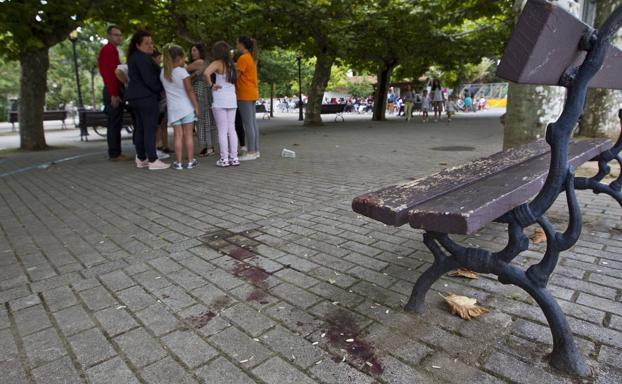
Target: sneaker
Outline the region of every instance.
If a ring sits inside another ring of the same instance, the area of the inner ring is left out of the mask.
[[[230,161],[230,165],[233,166],[239,166],[240,164],[240,163],[239,159],[235,158],[236,159],[231,159]]]
[[[243,146],[239,148],[239,152],[242,153],[246,153],[248,151],[246,146]]]
[[[139,168],[147,168],[149,163],[147,160],[140,160],[137,156],[135,159],[136,167]]]
[[[163,159],[167,159],[171,156],[165,152],[161,150],[158,150],[156,151],[158,159],[165,160]]]
[[[172,164],[172,168],[176,170],[183,170],[183,164],[179,162],[175,161]]]
[[[229,160],[225,159],[219,159],[216,164],[217,166],[222,167],[229,167],[230,165]]]
[[[239,157],[239,161],[247,161],[256,160],[258,157],[258,153],[254,153],[256,154],[246,154],[242,156]]]
[[[149,162],[148,165],[149,170],[159,170],[166,169],[170,167],[170,164],[162,162],[162,161],[158,159],[153,162]]]
[[[260,153],[258,150],[255,155],[256,155],[256,158],[260,158]]]
[[[198,165],[198,161],[195,159],[193,159],[192,162],[187,163],[187,169],[189,169],[196,168]]]

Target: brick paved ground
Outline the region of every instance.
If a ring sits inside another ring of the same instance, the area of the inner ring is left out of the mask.
[[[262,122],[262,159],[234,169],[219,169],[204,160],[196,170],[151,172],[104,160],[102,143],[92,143],[35,154],[0,153],[0,383],[464,383],[569,383],[573,381],[548,368],[543,356],[550,350],[551,338],[541,311],[522,290],[502,285],[487,275],[471,282],[445,276],[428,295],[428,311],[422,316],[407,315],[401,309],[417,276],[432,262],[419,233],[408,228],[394,229],[352,214],[349,205],[353,197],[373,188],[418,176],[499,150],[502,132],[497,117],[461,117],[453,124],[372,123],[347,117],[348,122],[305,130],[292,121]],[[596,383],[622,382],[622,241],[621,210],[609,198],[580,192],[586,224],[580,243],[563,257],[549,286],[568,316],[581,350],[594,367]],[[469,323],[449,314],[438,293],[453,292],[475,297],[492,312]],[[494,224],[464,242],[499,249],[504,243],[503,228]],[[526,265],[541,257],[543,246],[535,246],[516,261]],[[431,149],[448,145],[472,147],[472,151],[450,152]],[[554,222],[562,223],[565,214],[561,203],[551,215]],[[283,146],[297,151],[297,159],[280,159]],[[82,157],[53,164],[49,162],[71,156]]]

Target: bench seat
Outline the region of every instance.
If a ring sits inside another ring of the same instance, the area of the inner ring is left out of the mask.
[[[539,192],[548,174],[550,158],[550,147],[543,139],[520,147],[497,153],[461,166],[447,169],[433,175],[390,187],[355,198],[352,203],[353,211],[392,226],[400,226],[408,222],[415,228],[431,231],[455,234],[472,234],[504,213],[527,201]],[[572,142],[569,148],[569,163],[576,167],[592,159],[613,146],[609,139],[591,139]]]

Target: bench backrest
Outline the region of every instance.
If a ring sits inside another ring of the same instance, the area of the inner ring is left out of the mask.
[[[552,85],[560,85],[560,80],[568,68],[578,67],[584,60],[586,53],[581,47],[582,38],[593,29],[564,9],[544,0],[528,0],[513,33],[507,45],[497,72],[499,77],[521,84]],[[611,45],[601,69],[589,82],[589,87],[618,89],[622,89],[622,52]]]
[[[42,116],[44,121],[47,120],[65,120],[67,116],[67,110],[50,110],[48,111],[44,111]],[[19,122],[19,111],[10,111],[9,116],[9,122]]]
[[[322,104],[321,109],[321,114],[332,114],[341,113],[344,111],[346,104]]]

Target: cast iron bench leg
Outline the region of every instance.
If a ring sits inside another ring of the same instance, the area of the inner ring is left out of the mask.
[[[568,227],[564,233],[556,232],[552,224],[543,216],[535,219],[545,232],[547,240],[547,249],[541,261],[524,271],[510,262],[528,247],[528,241],[522,230],[533,223],[521,221],[521,206],[497,220],[508,224],[508,245],[502,250],[495,253],[479,248],[466,248],[451,240],[448,234],[433,232],[424,233],[424,242],[434,256],[434,263],[417,280],[405,310],[420,313],[425,309],[425,295],[434,282],[450,270],[462,267],[481,273],[488,273],[496,275],[501,283],[515,285],[523,289],[538,303],[548,322],[553,337],[553,350],[550,356],[550,364],[556,368],[568,373],[579,376],[589,376],[590,370],[575,343],[573,335],[563,312],[554,298],[546,288],[550,276],[553,272],[561,252],[575,245],[581,231],[581,215],[574,187],[575,182],[573,174],[568,170],[564,185],[569,213]]]

